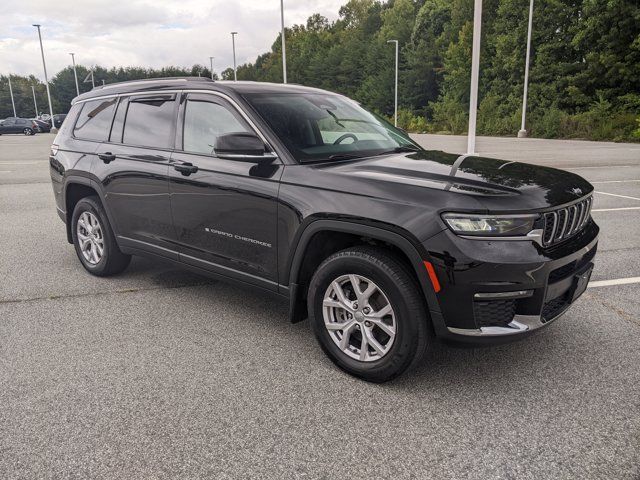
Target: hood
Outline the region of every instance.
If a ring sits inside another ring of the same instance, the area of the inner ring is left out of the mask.
[[[314,167],[333,174],[348,178],[350,191],[371,195],[372,191],[361,192],[353,182],[357,179],[367,179],[369,184],[379,185],[378,192],[400,197],[411,195],[418,189],[440,190],[448,192],[447,198],[463,196],[477,201],[469,203],[494,211],[541,209],[567,204],[585,196],[593,191],[592,185],[576,174],[553,168],[524,163],[472,156],[463,156],[436,151],[421,151],[414,153],[379,156],[353,161],[319,164]]]

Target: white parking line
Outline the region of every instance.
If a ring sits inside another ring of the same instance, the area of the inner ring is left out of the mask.
[[[618,207],[620,208],[615,208],[595,209],[591,210],[592,214],[594,212],[606,212],[617,211],[636,210],[640,210],[640,207]]]
[[[609,193],[605,192],[597,191],[594,193],[605,195],[622,198],[630,199],[640,201],[640,198],[636,197],[629,196],[616,194]]]
[[[598,181],[592,181],[589,183],[596,184],[606,184],[621,183],[625,183],[640,182],[640,179],[634,179],[632,180],[618,180]]]
[[[597,166],[567,167],[563,169],[566,170],[577,170],[587,169],[608,168],[632,168],[640,166],[638,165],[604,165],[602,166]]]
[[[595,288],[600,287],[620,285],[633,284],[640,283],[640,277],[631,277],[627,278],[624,278],[608,280],[596,281],[589,283],[588,288]]]
[[[44,161],[35,161],[15,162],[10,162],[12,161],[6,162],[0,162],[0,166],[7,165],[21,165],[38,164],[42,164],[47,163],[49,162],[42,160]]]
[[[8,173],[12,173],[12,171],[4,171],[0,170],[0,174]]]

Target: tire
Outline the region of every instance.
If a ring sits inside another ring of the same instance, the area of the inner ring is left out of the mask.
[[[32,128],[26,128],[23,130],[23,134],[27,136],[35,135],[34,134],[34,132]]]
[[[89,196],[81,199],[76,205],[73,212],[71,229],[73,242],[78,257],[84,268],[94,276],[107,276],[119,273],[126,269],[131,259],[131,255],[126,255],[121,252],[115,240],[115,236],[98,196]],[[100,246],[102,251],[100,254]]]
[[[433,337],[429,316],[418,284],[405,265],[392,253],[380,248],[365,246],[351,248],[335,253],[322,262],[311,279],[307,299],[310,322],[315,335],[322,349],[336,365],[348,373],[370,382],[382,383],[392,379],[420,363]],[[373,320],[373,314],[388,312],[387,303],[392,311],[384,317]],[[341,303],[334,281],[338,284],[345,295]],[[349,336],[345,343],[345,330],[337,327],[349,325]],[[362,349],[364,333],[366,339],[374,339]],[[355,280],[360,295],[356,295],[353,285]],[[350,301],[350,310],[341,308]],[[325,325],[325,321],[332,325],[331,332]],[[352,300],[360,301],[363,305],[354,305]],[[364,300],[367,293],[371,295],[368,300]]]

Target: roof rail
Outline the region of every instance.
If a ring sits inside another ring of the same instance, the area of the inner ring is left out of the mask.
[[[126,81],[113,83],[105,85],[99,85],[92,88],[92,91],[102,90],[106,89],[134,84],[135,85],[141,85],[147,83],[153,83],[161,81],[181,83],[182,82],[208,82],[212,83],[215,81],[207,77],[161,77],[157,78],[150,78]]]

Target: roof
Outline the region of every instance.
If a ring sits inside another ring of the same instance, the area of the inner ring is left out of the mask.
[[[327,92],[319,89],[293,84],[241,81],[216,81],[203,77],[170,77],[168,78],[157,78],[129,81],[97,86],[90,91],[82,94],[74,99],[72,103],[82,100],[107,95],[113,95],[127,93],[142,93],[149,91],[185,89],[192,89],[213,90],[222,92],[243,94],[252,93],[296,93]]]

